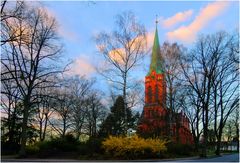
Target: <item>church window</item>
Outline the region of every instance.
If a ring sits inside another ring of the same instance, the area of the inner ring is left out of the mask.
[[[153,102],[152,101],[152,89],[150,85],[148,88],[148,95],[149,103]]]
[[[158,85],[156,85],[156,89],[155,98],[156,102],[159,102],[159,92]]]

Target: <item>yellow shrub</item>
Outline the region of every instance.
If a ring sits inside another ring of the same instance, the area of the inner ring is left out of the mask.
[[[106,152],[111,154],[111,155],[115,157],[126,158],[135,158],[141,156],[152,155],[156,155],[167,150],[166,146],[165,145],[167,142],[165,140],[155,139],[150,139],[152,138],[146,139],[136,136],[128,137],[117,137],[111,136],[103,141],[102,145]]]

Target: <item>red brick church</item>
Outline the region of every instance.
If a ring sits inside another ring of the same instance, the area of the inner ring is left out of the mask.
[[[183,144],[192,143],[193,141],[192,135],[189,128],[189,120],[186,115],[182,112],[178,113],[172,111],[171,108],[167,108],[166,103],[166,99],[167,93],[166,88],[166,84],[163,59],[161,55],[158,36],[158,32],[156,27],[154,39],[154,44],[152,50],[150,69],[145,79],[145,105],[142,113],[140,122],[138,128],[138,132],[143,135],[153,137],[160,137],[169,138],[173,141],[177,141]]]

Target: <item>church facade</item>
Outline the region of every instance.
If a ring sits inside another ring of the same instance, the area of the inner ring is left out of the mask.
[[[178,113],[172,111],[171,108],[167,108],[166,101],[167,93],[167,89],[165,75],[163,59],[161,55],[158,36],[158,32],[156,27],[156,29],[154,38],[154,42],[152,50],[151,61],[149,72],[145,78],[145,103],[138,128],[138,132],[143,135],[150,137],[159,137],[168,138],[173,141],[178,142],[184,144],[188,144],[186,143],[192,144],[193,142],[192,134],[191,134],[189,126],[189,120],[186,115],[182,112]]]

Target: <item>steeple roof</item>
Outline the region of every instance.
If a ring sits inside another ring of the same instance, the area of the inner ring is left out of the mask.
[[[152,50],[151,60],[150,69],[148,73],[148,76],[154,69],[157,74],[161,74],[164,73],[163,63],[163,59],[161,55],[159,41],[158,37],[158,33],[157,26],[156,27],[154,39],[154,42]]]

